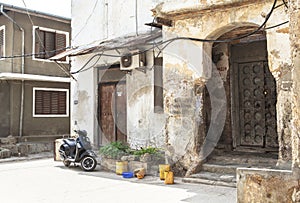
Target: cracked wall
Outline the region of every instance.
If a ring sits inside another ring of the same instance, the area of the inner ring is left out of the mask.
[[[185,43],[175,41],[166,48],[164,52],[167,56],[164,66],[165,70],[164,77],[165,84],[171,91],[165,95],[166,112],[168,116],[166,126],[166,133],[167,141],[170,151],[175,154],[172,159],[178,160],[183,168],[187,169],[198,156],[198,151],[193,147],[196,145],[195,140],[203,140],[205,136],[205,132],[200,139],[194,139],[197,137],[198,125],[196,122],[197,118],[205,119],[204,113],[200,116],[195,114],[197,96],[191,93],[195,90],[192,84],[198,77],[205,82],[211,75],[211,60],[212,48],[210,44],[198,42],[191,42],[187,40]],[[167,2],[155,8],[154,13],[159,16],[174,20],[172,27],[163,26],[164,38],[167,39],[174,37],[193,37],[203,39],[216,39],[222,35],[236,28],[247,26],[259,26],[264,20],[265,14],[269,12],[273,2],[249,1],[219,1],[216,3],[227,5],[219,7],[212,12],[203,8],[212,2],[202,1],[203,7],[196,6],[196,2],[188,1],[191,5],[187,8],[180,8],[180,3],[171,5]],[[291,64],[289,40],[289,32],[288,23],[279,27],[266,30],[269,68],[276,80],[277,92],[277,128],[279,139],[279,163],[285,164],[290,163],[291,159],[292,142],[291,135],[291,91],[292,81],[289,73]],[[217,68],[224,83],[228,98],[230,95],[228,80],[230,56],[223,47],[224,56],[222,60],[217,63]],[[274,12],[265,27],[276,25],[283,20],[288,20],[287,10],[282,6]],[[227,145],[231,144],[230,119],[230,111],[228,111],[225,126],[221,140]],[[179,114],[176,108],[178,101],[183,101],[184,113]],[[196,54],[192,46],[198,46],[198,53]],[[230,99],[228,99],[226,104],[230,106]],[[187,64],[193,64],[189,70]],[[200,131],[206,131],[204,125]],[[181,147],[175,142],[182,142]],[[223,139],[225,135],[228,139]]]

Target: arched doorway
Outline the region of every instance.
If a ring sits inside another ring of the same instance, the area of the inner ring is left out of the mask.
[[[227,96],[228,109],[226,122],[223,133],[217,146],[227,149],[237,151],[255,152],[278,151],[278,140],[276,116],[276,101],[277,97],[276,90],[276,82],[268,67],[268,57],[266,35],[265,31],[260,31],[255,34],[245,38],[228,42],[214,43],[212,47],[212,58],[224,82],[225,89]],[[254,26],[246,26],[236,28],[222,35],[217,39],[221,40],[230,39],[244,35],[257,28]]]

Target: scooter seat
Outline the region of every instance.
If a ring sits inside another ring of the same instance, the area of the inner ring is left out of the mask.
[[[63,141],[71,147],[76,145],[76,141],[73,139],[66,139]]]

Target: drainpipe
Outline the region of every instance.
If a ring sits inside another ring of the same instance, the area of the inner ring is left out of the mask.
[[[2,14],[12,22],[18,27],[22,34],[22,48],[21,52],[22,56],[21,61],[21,73],[23,74],[25,73],[24,69],[25,63],[25,55],[24,57],[25,51],[25,33],[23,28],[17,24],[18,23],[14,20],[4,12],[3,7],[3,5],[1,5],[0,12]],[[19,131],[19,137],[22,137],[23,130],[23,126],[24,108],[24,90],[25,92],[24,84],[24,80],[22,80],[21,89],[21,101],[20,114]]]

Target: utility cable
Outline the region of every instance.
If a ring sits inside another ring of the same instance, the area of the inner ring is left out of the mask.
[[[170,39],[164,41],[156,42],[145,44],[145,46],[149,45],[153,46],[153,45],[157,47],[160,51],[160,52],[165,49],[168,45],[177,40],[187,40],[203,42],[207,42],[211,43],[216,42],[230,42],[236,40],[237,40],[248,37],[260,31],[265,26],[274,10],[276,6],[277,0],[274,0],[273,6],[272,7],[270,11],[266,16],[265,20],[258,28],[251,32],[237,37],[220,40],[208,39],[204,39],[188,37],[178,37]],[[147,52],[148,51],[153,49],[153,47],[138,52],[132,53],[132,55],[136,55]],[[121,57],[125,55],[120,55],[106,54],[102,53],[101,55],[103,56],[114,57]],[[271,27],[265,28],[266,29],[270,29],[287,23],[287,21]],[[3,58],[10,58],[23,57],[20,55],[14,55],[16,56],[12,56],[2,57]],[[25,57],[35,55],[33,54],[24,54]],[[165,45],[165,46],[161,48],[159,46],[161,45]],[[46,52],[39,52],[41,53],[36,53],[38,54],[42,54]],[[68,46],[70,47],[68,47],[62,49],[67,49],[72,47]],[[54,50],[52,51],[56,51],[58,50]],[[96,56],[99,54],[95,55]]]
[[[72,41],[76,41],[75,40],[78,36],[84,29],[87,25],[90,19],[94,13],[98,3],[98,0],[96,0],[96,1],[92,10],[92,11],[86,20],[85,24],[83,26],[80,30],[75,36],[72,40]]]
[[[103,51],[102,53],[96,54],[89,59],[80,69],[74,72],[69,72],[72,74],[77,74],[77,73],[86,71],[92,68],[93,68],[94,65],[97,64],[101,57],[102,55],[103,57]],[[92,63],[94,64],[92,65],[88,68],[85,69],[86,66],[96,57],[98,56],[98,60],[97,58],[96,62]]]

